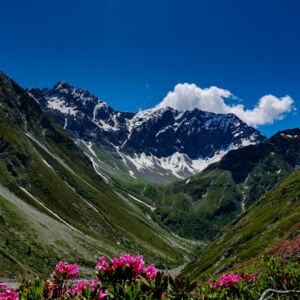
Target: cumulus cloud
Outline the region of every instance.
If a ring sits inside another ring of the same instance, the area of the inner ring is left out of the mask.
[[[238,117],[249,125],[254,126],[258,126],[272,123],[276,120],[280,120],[284,118],[286,114],[293,110],[293,100],[289,95],[279,98],[272,95],[266,95],[260,98],[255,107],[251,109],[246,109],[244,105],[240,104],[235,104],[231,105],[226,103],[226,99],[235,97],[230,91],[213,86],[208,88],[201,88],[194,84],[182,83],[176,85],[173,91],[170,91],[158,106],[159,107],[171,107],[180,111],[191,110],[195,108],[205,111],[216,113],[232,113],[238,116]]]

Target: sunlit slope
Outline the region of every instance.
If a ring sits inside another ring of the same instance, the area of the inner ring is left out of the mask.
[[[267,191],[271,189],[279,182],[291,174],[300,164],[300,128],[282,131],[260,144],[247,146],[227,153],[218,163],[213,164],[198,174],[187,179],[165,186],[154,186],[140,187],[139,192],[155,201],[161,222],[172,230],[185,237],[196,238],[202,240],[211,240],[222,230],[224,226],[234,220]]]
[[[185,273],[190,275],[194,278],[215,272],[221,272],[231,267],[236,263],[245,261],[260,254],[269,246],[274,242],[282,238],[290,238],[300,234],[300,171],[295,171],[292,175],[278,184],[270,191],[264,195],[256,202],[251,205],[248,210],[244,213],[233,223],[229,224],[219,236],[199,255],[199,259],[187,266]]]
[[[53,262],[61,257],[75,259],[90,260],[98,251],[109,256],[126,251],[143,254],[150,259],[165,263],[168,256],[168,263],[172,265],[182,262],[182,250],[173,237],[144,215],[140,209],[133,209],[131,202],[119,196],[100,176],[96,174],[90,161],[74,143],[67,133],[42,112],[37,102],[24,90],[1,73],[0,83],[0,182],[18,197],[28,204],[31,208],[48,217],[54,222],[60,223],[61,231],[56,232],[57,241],[65,244],[66,230],[72,235],[79,236],[85,241],[82,246],[89,254],[89,259],[77,246],[67,246],[64,253],[46,243],[46,248],[42,246],[38,255],[48,257]],[[18,228],[18,216],[22,213],[16,203],[8,203],[7,196],[3,195],[2,201],[6,206],[6,215],[1,209],[0,214],[5,224],[15,231],[18,237],[23,236],[24,232],[18,229],[35,228],[34,222],[28,218],[22,221],[25,225]],[[32,260],[20,251],[14,253],[14,259],[22,264],[24,268],[36,272],[44,272],[45,269],[34,266]],[[1,226],[1,244],[2,253],[13,253],[12,249],[7,247],[4,233],[8,228]],[[15,222],[11,223],[9,208],[16,214]],[[3,267],[0,276],[12,269]],[[41,241],[38,233],[35,243],[39,246]],[[98,241],[94,246],[90,239]],[[45,234],[40,230],[41,237]],[[15,247],[13,242],[9,247]],[[50,252],[45,251],[48,246]]]

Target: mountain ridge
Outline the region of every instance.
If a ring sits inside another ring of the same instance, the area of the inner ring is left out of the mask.
[[[224,149],[222,155],[200,173],[167,185],[159,185],[144,181],[130,182],[131,186],[110,179],[104,171],[104,161],[114,155],[119,155],[119,160],[113,158],[111,165],[115,168],[123,168],[119,161],[127,160],[136,165],[149,164],[150,157],[161,167],[166,157],[148,156],[144,153],[132,155],[121,151],[121,146],[98,144],[80,138],[80,126],[75,128],[78,132],[78,137],[55,122],[56,118],[52,111],[50,116],[41,106],[42,99],[37,100],[30,90],[24,91],[17,83],[0,73],[0,200],[2,209],[0,213],[0,265],[1,275],[11,276],[14,272],[42,274],[58,259],[76,259],[85,266],[90,266],[94,257],[100,253],[110,257],[126,251],[137,254],[142,253],[163,267],[181,265],[196,247],[203,247],[203,242],[209,242],[234,222],[238,222],[253,207],[259,205],[264,194],[273,189],[300,167],[300,129],[292,129],[280,132],[265,141],[235,149]],[[157,122],[163,120],[163,127],[175,118],[186,121],[184,114],[167,108],[162,110],[140,112],[137,116],[129,113],[129,120],[139,128],[148,131],[143,125],[149,122],[159,127]],[[66,121],[62,116],[81,116],[82,125],[86,119],[84,114],[53,94],[52,106],[60,108],[57,117],[64,126]],[[110,115],[116,113],[106,104],[101,101],[95,111],[95,98],[85,96],[86,104],[82,104],[92,117],[100,113],[113,121]],[[62,80],[54,87],[70,98],[69,88]],[[184,159],[192,165],[193,161],[188,155],[175,152],[173,166],[185,155]],[[194,115],[197,124],[204,112],[191,111],[188,115]],[[93,137],[109,138],[108,131],[103,129]],[[198,277],[198,262],[191,265],[191,273]],[[189,238],[201,239],[199,243],[177,238],[176,234]],[[82,89],[73,91],[79,99],[88,92]],[[120,122],[128,129],[128,120],[119,115]],[[61,233],[53,231],[52,227],[61,230],[66,239],[61,239]],[[108,151],[105,146],[114,148],[114,153]],[[121,133],[114,137],[120,143]],[[49,241],[44,239],[50,229]],[[151,135],[159,133],[158,127]],[[31,221],[32,215],[36,218],[35,222]],[[211,118],[208,124],[214,126]],[[76,118],[67,121],[73,123]],[[88,130],[88,137],[93,136]]]
[[[98,255],[103,254],[110,258],[126,251],[137,254],[142,252],[154,261],[175,266],[184,260],[181,252],[188,251],[175,236],[152,220],[152,210],[144,205],[143,209],[136,205],[137,201],[132,198],[127,190],[113,187],[94,171],[92,163],[76,144],[70,134],[53,121],[52,117],[42,111],[39,103],[26,91],[5,75],[0,72],[0,200],[1,204],[0,217],[0,276],[25,275],[29,273],[42,274],[49,272],[57,260],[77,260],[87,267],[91,266]],[[168,261],[164,258],[168,253]],[[49,240],[44,238],[49,236]]]
[[[245,211],[248,207],[279,182],[299,168],[300,164],[300,129],[296,128],[279,132],[262,143],[251,145],[230,151],[221,158],[218,162],[211,164],[203,171],[186,179],[163,186],[149,186],[145,189],[136,187],[142,195],[149,197],[156,203],[157,213],[160,217],[160,221],[179,235],[198,239],[211,240],[225,226]]]
[[[300,170],[296,170],[287,177],[277,183],[272,189],[265,193],[242,214],[235,220],[224,228],[212,243],[202,250],[198,258],[186,267],[183,274],[188,274],[195,278],[201,278],[211,274],[218,274],[229,270],[238,264],[245,263],[254,259],[263,254],[267,247],[283,239],[289,239],[299,236],[300,232],[300,222],[299,224],[300,210],[299,202],[300,196]]]
[[[28,90],[40,103],[44,110],[52,115],[57,122],[71,133],[75,139],[93,143],[95,147],[99,146],[112,153],[115,159],[122,160],[123,168],[127,169],[127,175],[135,178],[140,176],[145,178],[161,174],[157,180],[170,176],[181,178],[190,176],[200,171],[212,161],[217,160],[229,150],[241,147],[247,144],[262,142],[266,138],[255,129],[247,125],[236,116],[232,114],[221,115],[202,111],[197,109],[181,112],[171,108],[164,108],[156,107],[135,113],[116,111],[106,103],[84,89],[77,89],[60,80],[53,88],[38,89],[32,88]]]

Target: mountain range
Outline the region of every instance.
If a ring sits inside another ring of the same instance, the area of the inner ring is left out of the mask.
[[[182,274],[187,274],[193,278],[202,278],[210,274],[218,274],[231,269],[239,264],[247,265],[254,261],[258,256],[263,254],[269,246],[281,240],[290,240],[300,236],[300,171],[296,170],[289,176],[281,181],[249,207],[250,208],[222,230],[216,239],[205,248],[201,252],[197,259],[188,265]]]
[[[279,132],[264,142],[256,145],[250,145],[237,150],[230,151],[218,162],[210,165],[203,171],[187,179],[164,186],[152,186],[139,191],[140,193],[151,198],[155,201],[157,209],[156,213],[160,216],[160,220],[172,230],[183,236],[205,240],[211,240],[227,224],[245,212],[249,206],[297,169],[300,165],[300,129],[293,129]]]
[[[27,274],[47,275],[57,260],[77,261],[83,266],[86,273],[90,273],[96,257],[102,254],[110,258],[125,252],[144,255],[148,261],[153,261],[161,268],[182,267],[191,260],[183,272],[195,278],[223,271],[260,253],[276,240],[287,237],[293,228],[292,234],[297,234],[299,219],[299,198],[300,132],[298,128],[281,131],[269,138],[243,122],[233,114],[220,115],[198,110],[185,111],[156,107],[135,113],[117,111],[84,89],[76,89],[62,80],[52,88],[39,89],[35,88],[24,89],[4,74],[0,72],[0,277],[20,277]]]
[[[158,226],[151,218],[152,209],[151,202],[147,203],[125,190],[108,185],[103,178],[94,171],[92,163],[74,142],[72,137],[47,114],[43,112],[39,103],[25,90],[1,72],[0,75],[0,225],[0,277],[22,276],[26,274],[44,274],[49,273],[54,264],[59,260],[77,261],[87,268],[94,265],[96,258],[101,254],[111,257],[129,251],[136,254],[143,253],[150,259],[161,265],[176,265],[184,260],[183,254],[189,252],[189,248],[163,227]]]
[[[156,107],[135,113],[122,112],[114,110],[105,102],[99,99],[84,89],[75,88],[63,81],[59,81],[54,87],[41,89],[32,88],[27,91],[37,99],[45,111],[52,115],[56,122],[69,131],[78,142],[87,145],[93,152],[85,150],[94,162],[103,172],[115,177],[136,179],[141,178],[158,182],[165,181],[176,178],[184,178],[192,175],[202,170],[212,162],[218,161],[227,151],[250,144],[254,144],[264,141],[265,137],[256,130],[243,122],[233,114],[217,114],[201,111],[197,109],[182,112],[169,108]]]

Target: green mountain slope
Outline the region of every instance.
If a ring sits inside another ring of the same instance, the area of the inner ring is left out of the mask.
[[[252,145],[230,152],[222,158],[220,162],[211,165],[200,173],[188,179],[162,187],[152,185],[141,189],[137,186],[134,188],[142,194],[154,200],[157,208],[156,212],[160,215],[160,221],[181,236],[206,240],[211,240],[227,224],[236,218],[245,211],[247,207],[267,191],[274,187],[279,181],[285,178],[295,170],[300,164],[300,129],[292,129],[278,133],[263,143],[256,145]]]
[[[265,194],[256,202],[251,205],[248,210],[232,223],[225,227],[224,231],[199,255],[199,259],[187,266],[184,273],[190,275],[195,278],[208,274],[221,272],[231,267],[236,263],[243,262],[260,254],[269,246],[280,239],[285,239],[293,237],[300,234],[300,171],[298,170],[288,177],[279,183],[271,190]]]
[[[87,266],[94,264],[95,257],[101,253],[110,257],[125,251],[144,254],[147,258],[162,264],[176,265],[183,261],[183,249],[177,239],[154,222],[136,205],[135,201],[122,190],[115,191],[112,187],[105,183],[102,177],[96,174],[90,161],[76,145],[66,132],[52,121],[47,114],[43,113],[39,105],[32,96],[0,72],[0,233],[0,276],[15,275],[22,269],[24,274],[29,271],[33,273],[47,273],[57,259],[69,259],[81,261]],[[26,205],[26,214],[22,208],[22,204]],[[36,223],[35,214],[40,221]],[[51,237],[46,238],[51,231]]]

